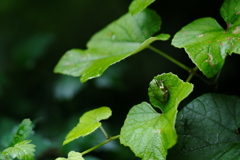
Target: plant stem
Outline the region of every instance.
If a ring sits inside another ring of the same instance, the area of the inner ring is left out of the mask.
[[[192,79],[195,74],[196,76],[196,72],[198,69],[197,65],[196,67],[192,69],[190,74],[186,81],[187,82],[188,82]]]
[[[197,66],[193,68],[191,68],[178,61],[165,53],[154,47],[150,45],[149,44],[148,48],[153,51],[159,54],[175,64],[182,68],[190,73],[190,74],[186,81],[188,82],[194,77],[192,76],[197,76],[199,78],[204,82],[207,84],[212,85],[216,83],[219,77],[219,74],[218,74],[213,82],[210,82],[205,79],[200,75],[197,73],[195,72],[199,69],[198,68]]]
[[[192,69],[183,64],[170,56],[154,47],[150,45],[149,44],[148,48],[153,51],[159,54],[175,64],[187,71],[190,72]]]
[[[109,137],[107,133],[103,127],[101,125],[100,127],[101,131],[102,131],[106,138],[107,139],[109,139]]]
[[[81,153],[83,155],[88,153],[98,148],[107,143],[111,141],[119,138],[121,136],[119,135],[115,135],[117,136],[110,137],[105,141],[87,150]]]

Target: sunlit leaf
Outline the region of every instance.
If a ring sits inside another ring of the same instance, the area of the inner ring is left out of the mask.
[[[221,9],[221,14],[223,18],[227,24],[227,28],[226,30],[221,27],[215,19],[211,18],[202,18],[194,21],[182,28],[174,37],[171,43],[176,47],[180,48],[184,48],[187,53],[191,59],[198,67],[207,77],[213,77],[216,73],[220,71],[224,64],[227,54],[232,55],[230,54],[235,53],[240,54],[240,1],[230,0],[226,0],[223,5]]]
[[[177,111],[177,108],[180,102],[191,93],[193,89],[193,85],[189,83],[185,83],[176,76],[171,73],[163,74],[155,77],[151,83],[150,82],[149,93],[150,100],[154,106],[161,109],[162,113],[156,112],[150,104],[146,102],[137,105],[132,107],[128,114],[123,126],[121,130],[120,138],[120,142],[125,145],[130,147],[136,156],[140,157],[144,160],[155,159],[162,160],[166,159],[167,151],[170,148],[176,143],[177,139],[177,135],[175,129],[175,123]],[[169,96],[167,100],[163,102],[159,101],[152,100],[156,98],[159,99],[158,95],[154,95],[150,92],[152,92],[151,85],[156,80],[163,80],[164,86],[169,90]]]
[[[148,6],[156,0],[133,0],[129,7],[129,11],[131,14],[135,14],[142,11],[143,10]]]
[[[153,42],[157,40],[165,40],[170,37],[165,34],[155,37],[150,37],[154,34],[160,29],[161,20],[157,13],[151,10],[147,9],[135,15],[127,14],[117,20],[113,22],[105,28],[94,35],[90,40],[87,45],[88,50],[73,49],[65,53],[57,65],[54,70],[55,73],[61,73],[73,76],[81,76],[81,81],[84,82],[90,79],[95,78],[101,76],[104,71],[111,65],[132,55],[146,48]]]
[[[99,121],[106,119],[107,119],[111,116],[112,112],[111,112],[110,108],[106,107],[101,107],[87,112],[81,116],[79,122],[76,127],[75,127],[70,131],[66,137],[64,143],[63,141],[63,145],[64,145],[72,141],[77,138],[85,136],[91,133],[101,126],[101,124]]]
[[[20,142],[16,144],[12,147],[10,147],[6,149],[2,152],[5,156],[11,156],[13,158],[17,158],[21,160],[21,159],[28,160],[33,160],[33,158],[35,150],[35,145],[29,143],[32,141],[28,140],[26,140],[21,142]]]
[[[240,98],[236,96],[231,96],[216,94],[206,94],[199,97],[188,104],[178,115],[176,124],[177,128],[177,132],[179,136],[177,145],[173,147],[169,155],[169,159],[176,160],[176,159],[181,160],[211,160],[215,159],[228,160],[239,159],[240,155],[240,137],[239,133],[240,119]]]
[[[81,154],[81,153],[73,151],[71,151],[70,153],[69,151],[68,158],[58,158],[54,160],[84,160],[84,159]]]

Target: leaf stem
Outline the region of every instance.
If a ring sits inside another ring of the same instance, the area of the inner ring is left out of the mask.
[[[108,139],[101,143],[81,153],[83,155],[84,155],[98,148],[111,141],[119,138],[121,136],[119,135],[115,135],[117,136],[109,137]]]
[[[220,71],[214,80],[215,81],[211,82],[207,81],[207,80],[197,73],[195,72],[199,69],[198,68],[197,66],[193,68],[191,68],[178,61],[165,53],[154,47],[150,45],[149,44],[148,49],[149,49],[159,54],[167,59],[177,65],[185,70],[190,73],[190,74],[186,81],[188,82],[194,77],[192,76],[197,76],[199,78],[205,83],[209,85],[217,84],[216,83],[219,77]]]
[[[100,127],[101,131],[102,131],[106,138],[107,139],[109,139],[109,137],[107,133],[103,127],[101,125]]]
[[[194,77],[192,76],[196,75],[196,70],[197,72],[198,68],[197,66],[191,70],[190,73],[189,77],[187,78],[186,82],[190,82],[190,80]]]
[[[189,72],[192,70],[191,68],[178,61],[165,53],[150,45],[149,44],[148,48],[153,51],[159,54],[167,59],[180,67]]]

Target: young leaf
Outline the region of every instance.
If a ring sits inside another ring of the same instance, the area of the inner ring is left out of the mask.
[[[177,132],[179,136],[177,145],[170,150],[169,159],[187,160],[220,159],[222,160],[239,159],[240,155],[240,137],[238,131],[240,124],[240,98],[236,96],[230,96],[210,93],[201,96],[191,102],[178,114],[177,119],[176,126]]]
[[[31,134],[33,127],[33,125],[31,121],[29,120],[31,119],[24,119],[20,125],[15,135],[14,136],[12,143],[10,146],[13,146],[18,143],[23,141],[24,140]]]
[[[84,160],[84,159],[81,154],[81,153],[73,151],[72,151],[68,153],[68,158],[58,158],[54,160]]]
[[[27,140],[20,142],[16,144],[12,147],[10,147],[6,149],[2,152],[6,157],[11,156],[13,158],[17,158],[21,160],[21,159],[28,160],[33,160],[33,158],[35,150],[35,145],[32,144],[28,144],[32,141],[30,140]]]
[[[171,73],[167,73],[154,77],[153,81],[150,83],[149,91],[149,95],[151,103],[156,107],[161,108],[162,114],[155,111],[151,105],[146,102],[137,105],[132,107],[128,114],[123,127],[121,128],[120,141],[124,146],[129,146],[136,156],[140,157],[144,160],[155,159],[164,160],[167,154],[167,150],[175,144],[177,140],[177,135],[174,127],[177,111],[178,104],[186,97],[191,93],[193,89],[193,85],[189,83],[185,83],[176,76]],[[161,102],[163,101],[152,100],[156,98],[159,99],[161,95],[150,93],[153,91],[151,88],[152,82],[156,82],[155,80],[161,80],[165,83],[163,85],[167,87],[169,93],[167,101]]]
[[[142,11],[143,10],[148,6],[156,0],[133,0],[129,7],[129,12],[132,14],[137,14],[137,13]]]
[[[132,55],[148,47],[151,42],[158,40],[163,40],[167,39],[166,36],[150,37],[154,34],[160,29],[161,20],[157,13],[151,10],[147,9],[135,15],[127,14],[112,23],[105,28],[94,35],[90,40],[87,45],[88,50],[73,49],[65,53],[65,54],[56,66],[54,70],[55,73],[60,73],[69,75],[74,76],[81,76],[81,81],[84,82],[90,79],[95,78],[101,76],[104,71],[111,65]]]
[[[191,59],[203,73],[205,75],[208,77],[213,77],[223,67],[227,54],[235,53],[240,54],[240,1],[230,0],[226,0],[221,8],[221,14],[228,26],[226,31],[219,25],[215,19],[211,18],[202,18],[194,21],[184,27],[177,33],[175,35],[172,41],[172,45],[179,48],[184,48],[187,53]]]
[[[63,145],[64,145],[82,136],[82,137],[87,135],[91,133],[101,126],[100,120],[108,119],[111,115],[112,114],[110,108],[106,107],[101,107],[87,112],[81,116],[79,122],[76,127],[75,127],[70,131],[66,137],[64,143],[63,141]]]

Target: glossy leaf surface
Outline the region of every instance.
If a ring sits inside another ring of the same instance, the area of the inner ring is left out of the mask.
[[[167,154],[167,150],[175,144],[177,140],[177,135],[175,129],[175,123],[177,111],[177,108],[180,102],[191,93],[193,89],[193,85],[189,83],[185,83],[176,76],[171,73],[167,73],[155,77],[154,79],[159,79],[164,80],[164,85],[169,86],[169,99],[165,102],[161,102],[155,99],[157,96],[152,94],[152,91],[149,87],[149,97],[152,105],[160,109],[161,109],[162,113],[159,113],[153,109],[153,108],[150,104],[146,102],[133,106],[129,112],[123,126],[121,130],[120,138],[120,142],[125,146],[129,146],[136,156],[140,157],[144,160],[155,159],[164,160]]]
[[[228,26],[226,30],[221,27],[215,19],[211,18],[202,18],[194,21],[184,27],[177,33],[175,35],[172,41],[172,45],[179,48],[184,48],[187,53],[191,59],[203,73],[205,75],[210,78],[220,71],[224,64],[227,54],[232,55],[230,54],[235,53],[240,54],[240,1],[230,0],[226,0],[223,5],[221,9],[221,14],[223,18],[226,22]]]
[[[199,97],[188,104],[178,115],[176,124],[177,128],[177,132],[179,136],[177,145],[173,147],[169,155],[169,159],[188,160],[216,159],[221,160],[239,159],[240,155],[240,136],[239,132],[240,120],[240,98],[236,96],[231,96],[216,94],[206,94]]]
[[[77,138],[85,136],[91,133],[101,126],[101,124],[99,121],[106,119],[107,119],[111,116],[112,112],[111,112],[110,108],[106,107],[101,107],[87,112],[81,116],[79,122],[76,127],[75,127],[70,131],[66,137],[64,143],[63,141],[63,145],[64,145],[72,141]]]

